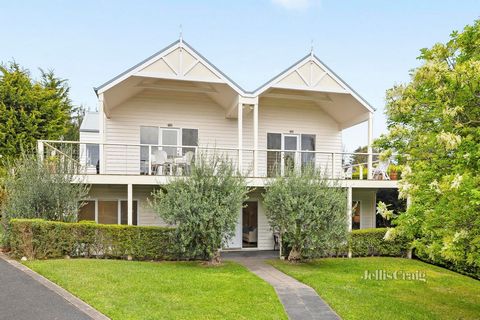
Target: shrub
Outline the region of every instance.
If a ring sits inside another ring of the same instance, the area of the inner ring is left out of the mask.
[[[219,249],[227,243],[234,234],[241,208],[247,197],[248,188],[243,177],[238,175],[231,162],[227,159],[214,155],[210,157],[201,154],[196,160],[187,179],[176,179],[154,192],[152,206],[162,219],[168,223],[176,226],[177,248],[184,258],[195,258],[209,260],[214,263],[219,263]]]
[[[77,178],[75,178],[75,172],[68,161],[61,161],[57,159],[46,161],[39,161],[36,157],[25,154],[23,156],[7,166],[10,173],[4,180],[4,188],[6,191],[5,199],[2,204],[3,213],[5,218],[9,219],[14,218],[26,218],[31,219],[36,218],[59,221],[69,222],[73,222],[77,221],[78,211],[89,192],[89,186],[83,183]]]
[[[300,172],[294,169],[290,170],[283,176],[276,177],[267,187],[264,196],[264,204],[268,220],[273,229],[279,231],[283,243],[287,242],[288,261],[312,258],[319,255],[324,255],[340,244],[346,242],[347,236],[346,195],[345,189],[328,182],[321,175],[312,168],[306,167]]]
[[[406,238],[398,236],[391,240],[384,240],[387,228],[373,228],[369,229],[353,230],[349,237],[348,245],[353,257],[376,256],[406,256],[409,248],[409,243]]]
[[[147,227],[116,225],[104,225],[93,222],[64,223],[64,222],[47,221],[40,219],[12,219],[9,223],[9,243],[13,257],[20,257],[24,256],[30,259],[36,259],[57,258],[66,256],[75,257],[99,257],[123,259],[129,257],[136,260],[158,260],[175,259],[175,254],[172,248],[175,241],[173,235],[173,228],[159,227]]]

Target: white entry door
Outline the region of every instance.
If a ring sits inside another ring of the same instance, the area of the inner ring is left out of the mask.
[[[298,135],[290,134],[282,134],[282,151],[283,149],[281,160],[281,172],[282,176],[288,169],[296,168],[295,169],[299,168],[300,144],[300,140]]]

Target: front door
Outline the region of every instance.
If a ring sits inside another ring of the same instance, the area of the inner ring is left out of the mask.
[[[298,162],[299,154],[299,136],[292,134],[284,134],[282,138],[282,150],[284,150],[282,153],[281,166],[282,170],[281,171],[282,175],[291,170],[298,168],[299,160]]]
[[[258,248],[258,203],[255,201],[248,201],[244,203],[244,207],[242,211],[242,248]]]

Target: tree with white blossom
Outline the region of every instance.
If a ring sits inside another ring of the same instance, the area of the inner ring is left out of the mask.
[[[389,233],[389,238],[399,233],[410,237],[419,257],[473,274],[480,275],[480,72],[480,19],[472,25],[467,27],[461,32],[452,32],[450,41],[444,44],[436,44],[428,49],[422,49],[420,58],[422,65],[411,72],[411,81],[407,84],[397,85],[387,91],[386,104],[389,132],[377,141],[377,146],[395,151],[404,167],[402,171],[402,180],[399,187],[401,196],[409,199],[410,205],[406,212],[395,219],[396,230]]]

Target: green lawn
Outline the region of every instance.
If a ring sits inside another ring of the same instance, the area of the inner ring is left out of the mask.
[[[113,319],[274,319],[287,319],[286,314],[272,287],[239,265],[232,262],[225,262],[222,266],[216,267],[205,266],[197,262],[142,262],[111,260],[77,259],[62,260],[28,261],[26,265],[69,291]]]
[[[480,319],[480,281],[434,266],[415,260],[410,260],[398,258],[370,258],[339,259],[321,259],[310,263],[300,264],[292,264],[282,261],[270,261],[275,267],[314,288],[321,297],[344,319]],[[388,280],[381,281],[373,280],[362,280],[365,270],[373,271],[378,269],[389,271],[401,270],[409,272],[422,271],[426,272],[426,281]]]

